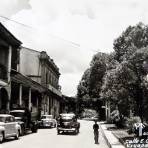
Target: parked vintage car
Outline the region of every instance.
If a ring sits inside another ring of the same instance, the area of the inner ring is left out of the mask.
[[[53,118],[53,115],[43,115],[41,116],[40,127],[47,127],[51,128],[52,127],[56,127],[57,121],[56,123],[56,119]]]
[[[80,124],[77,120],[77,118],[75,114],[71,113],[67,114],[60,114],[58,121],[57,128],[57,134],[60,134],[62,132],[74,132],[72,133],[77,134],[79,133],[80,125]]]
[[[18,139],[21,131],[21,127],[20,126],[15,120],[14,116],[6,114],[0,114],[0,142],[1,142],[5,141],[3,140],[9,137],[15,137],[15,139]]]
[[[38,119],[38,114],[33,112],[31,112],[26,108],[23,108],[19,109],[15,109],[10,111],[10,114],[14,116],[16,121],[17,122],[18,122],[21,127],[21,135],[25,135],[27,132],[28,131],[33,131],[31,132],[36,133],[38,130],[38,122],[37,117]]]

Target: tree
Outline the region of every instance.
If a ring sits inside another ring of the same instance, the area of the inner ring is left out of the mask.
[[[147,100],[147,81],[145,81],[145,78],[147,74],[146,64],[148,64],[148,47],[144,48],[141,48],[142,49],[138,50],[131,56],[130,57],[128,61],[129,65],[129,68],[134,72],[136,79],[135,83],[132,84],[131,87],[133,89],[132,94],[133,95],[136,102],[137,107],[136,105],[136,107],[138,112],[138,114],[141,118],[142,122],[144,117],[145,119],[144,112],[144,108],[147,108],[148,106],[147,104],[144,104],[144,101]]]
[[[117,65],[115,69],[108,70],[104,78],[104,82],[102,87],[101,96],[103,98],[108,99],[112,102],[119,106],[120,113],[125,114],[123,115],[128,115],[130,109],[132,109],[135,114],[140,116],[142,121],[143,121],[144,115],[144,108],[148,108],[148,105],[143,103],[147,101],[147,82],[145,81],[144,80],[147,74],[147,70],[144,65],[147,65],[148,53],[148,47],[145,48],[140,49],[137,49],[132,55],[128,57],[128,60],[123,61]]]
[[[134,53],[137,49],[140,49],[147,46],[148,44],[148,26],[147,26],[142,23],[140,23],[135,26],[130,26],[115,40],[113,44],[114,46],[115,53],[115,57],[117,61],[121,62],[126,59],[128,59],[128,57]],[[135,47],[137,48],[134,48]]]
[[[129,86],[132,82],[133,84],[134,78],[133,73],[128,67],[126,62],[120,64],[114,69],[107,71],[107,72],[104,78],[104,82],[102,86],[102,89],[101,94],[100,94],[103,99],[108,100],[112,103],[114,104],[114,109],[116,105],[117,106],[118,106],[120,113],[126,116],[129,114],[130,106],[129,106],[131,102],[129,101],[131,101],[130,94],[129,96],[131,89],[130,91]],[[127,74],[128,72],[128,76]]]
[[[86,108],[90,108],[94,109],[98,111],[101,107],[102,105],[102,101],[99,100],[100,96],[99,96],[102,84],[102,80],[106,71],[107,66],[107,62],[108,56],[107,54],[98,52],[98,53],[94,55],[92,60],[90,64],[90,66],[84,73],[80,82],[79,83],[77,90],[77,94],[79,105],[80,110],[83,111],[85,107]]]
[[[79,83],[78,87],[77,88],[77,96],[78,100],[77,98],[78,102],[77,103],[79,107],[79,114],[83,111],[86,105],[87,104],[88,104],[90,98],[89,93],[89,87],[90,73],[90,69],[88,68],[84,73],[80,82]]]
[[[85,98],[83,99],[88,98],[89,98],[89,88],[90,74],[90,69],[88,68],[84,73],[80,82],[79,83],[79,84],[77,88],[77,96],[80,98]]]
[[[101,88],[103,81],[102,81],[105,74],[107,68],[107,64],[108,56],[107,54],[98,52],[96,55],[95,54],[90,64],[90,75],[89,90],[89,94],[91,98],[98,98],[100,97],[99,93],[100,95]]]

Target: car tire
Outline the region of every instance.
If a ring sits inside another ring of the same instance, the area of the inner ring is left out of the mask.
[[[77,132],[77,134],[80,132],[78,127]]]
[[[16,134],[15,139],[18,140],[19,139],[20,131],[18,130]]]
[[[32,133],[37,133],[37,129],[32,129]]]
[[[23,125],[21,128],[21,134],[19,135],[24,136],[26,134],[25,127]]]
[[[2,135],[0,139],[0,143],[4,143],[3,142],[5,138],[4,133],[3,131],[1,134]]]
[[[57,130],[57,135],[61,134],[60,133],[60,130]]]
[[[37,133],[38,129],[37,125],[33,125],[32,130],[31,128],[32,133]]]
[[[74,132],[75,135],[79,134],[78,133],[78,129],[76,128]]]

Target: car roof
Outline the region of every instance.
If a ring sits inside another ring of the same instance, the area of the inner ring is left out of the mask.
[[[9,112],[20,112],[24,113],[26,111],[24,110],[12,110]]]
[[[64,113],[59,115],[63,118],[72,118],[76,116],[74,113]]]
[[[59,115],[63,116],[75,116],[75,114],[73,113],[63,113]]]
[[[12,115],[6,114],[0,114],[0,117],[12,117]]]

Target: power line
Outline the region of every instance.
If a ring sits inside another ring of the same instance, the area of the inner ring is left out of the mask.
[[[2,18],[8,21],[10,21],[20,25],[27,28],[34,30],[39,30],[38,28],[35,28],[31,26],[25,24],[11,19],[7,17],[0,15],[0,18]],[[61,37],[51,34],[50,34],[46,32],[47,34],[54,37],[55,38],[57,38],[66,42],[68,42],[76,46],[80,47],[80,44],[76,43],[72,41],[70,41]],[[42,30],[40,30],[40,31],[41,31]]]

